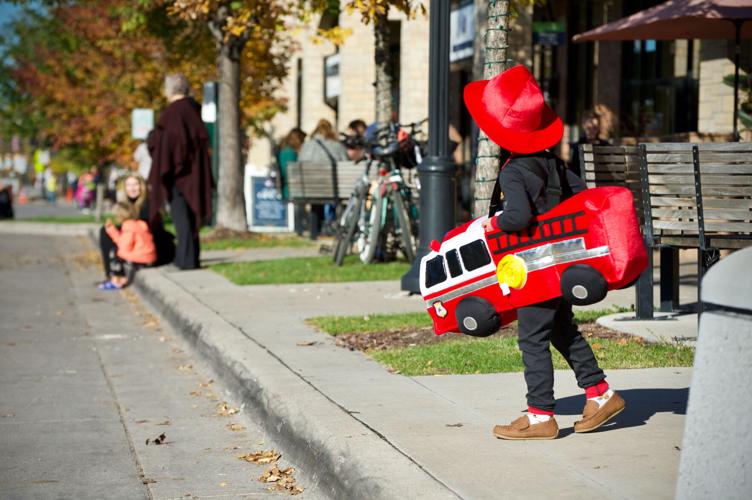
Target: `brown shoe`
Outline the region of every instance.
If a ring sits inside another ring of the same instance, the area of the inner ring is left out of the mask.
[[[526,414],[515,420],[509,425],[496,425],[493,430],[493,434],[499,439],[514,440],[546,440],[555,439],[558,435],[559,429],[556,421],[553,417],[547,421],[531,425]]]
[[[603,406],[599,407],[595,401],[588,400],[585,405],[583,410],[582,419],[574,424],[574,432],[579,433],[589,432],[599,428],[624,410],[625,406],[625,402],[621,396],[614,391],[610,398]]]

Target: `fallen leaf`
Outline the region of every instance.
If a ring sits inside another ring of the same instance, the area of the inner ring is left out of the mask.
[[[139,420],[134,422],[137,424],[141,424],[149,422],[149,420]]]
[[[591,347],[592,347],[593,350],[599,350],[603,348],[602,344],[598,343],[593,343]]]
[[[142,481],[143,484],[152,484],[157,482],[156,480],[149,478],[143,478]]]
[[[178,370],[183,371],[188,371],[192,370],[193,367],[192,364],[184,364],[186,365],[182,365],[178,366]]]
[[[429,360],[426,362],[426,366],[432,366],[433,362],[433,360]]]
[[[163,425],[171,425],[171,423],[169,419],[166,420],[155,425],[165,426]]]
[[[239,409],[230,407],[227,402],[223,402],[218,405],[217,416],[230,416],[239,413]]]
[[[463,427],[464,424],[460,423],[456,423],[454,424],[447,424],[444,426],[449,427],[457,427],[455,428]]]
[[[161,433],[157,438],[153,439],[147,439],[146,441],[146,445],[152,444],[157,445],[165,444],[166,442],[166,437],[165,433]]]
[[[199,383],[200,387],[202,387],[206,388],[213,384],[214,383],[214,379],[210,379],[206,382]]]
[[[298,346],[312,346],[318,344],[318,342],[316,341],[305,341],[303,342],[299,342],[295,344]]]
[[[173,340],[173,338],[169,336],[160,336],[159,339],[160,342],[165,342]]]
[[[219,482],[219,487],[224,488],[226,486],[226,482],[221,482],[220,484]]]
[[[628,342],[626,338],[622,338],[618,340],[617,341],[618,344],[623,346],[628,344]]]
[[[243,425],[235,423],[231,423],[226,426],[229,430],[236,432],[240,432],[245,430],[246,429]]]
[[[249,462],[263,464],[268,464],[276,462],[281,458],[281,454],[275,450],[271,449],[273,450],[260,451],[243,455],[240,455],[236,458]]]
[[[202,395],[201,391],[191,391],[190,394],[192,396],[197,397]]]

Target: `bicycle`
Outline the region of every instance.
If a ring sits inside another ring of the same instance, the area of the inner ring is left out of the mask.
[[[423,160],[421,146],[425,143],[417,139],[418,129],[426,120],[402,126],[395,124],[376,131],[375,138],[368,146],[368,158],[363,177],[358,181],[339,220],[334,258],[336,264],[340,266],[355,241],[361,262],[372,263],[377,257],[386,259],[401,251],[410,262],[415,259],[415,239],[417,235],[417,208],[413,202],[411,190],[402,175],[401,166],[412,168]],[[380,178],[368,200],[371,183],[369,175],[373,162],[378,162]],[[405,132],[402,128],[410,128],[410,133]],[[385,140],[387,145],[381,145]]]

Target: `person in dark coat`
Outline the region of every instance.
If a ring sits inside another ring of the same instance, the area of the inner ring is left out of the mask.
[[[468,109],[480,128],[496,143],[511,154],[500,170],[498,182],[504,197],[504,208],[501,214],[482,222],[485,230],[512,233],[525,230],[534,222],[534,218],[585,187],[581,179],[566,168],[563,161],[547,150],[560,142],[563,135],[563,124],[554,111],[546,105],[537,82],[525,66],[516,66],[487,81],[472,82],[465,89],[465,99]],[[508,424],[494,426],[493,433],[497,438],[517,440],[534,439],[555,439],[560,431],[554,417],[554,372],[550,349],[551,344],[560,352],[574,372],[579,386],[585,391],[586,401],[583,411],[583,418],[575,423],[574,432],[588,432],[598,428],[621,412],[625,406],[624,400],[610,388],[590,346],[574,324],[571,304],[560,297],[518,309],[518,344],[522,354],[527,392],[528,413]]]
[[[211,170],[208,134],[200,115],[200,107],[189,95],[189,86],[186,78],[183,74],[167,75],[165,82],[165,94],[170,104],[162,113],[147,143],[153,161],[148,181],[150,189],[150,219],[156,218],[165,202],[169,202],[172,220],[175,227],[177,240],[174,264],[181,269],[194,269],[200,267],[199,228],[211,215],[211,197],[214,186]]]
[[[578,176],[583,177],[584,172],[581,171],[580,154],[579,155],[580,147],[584,144],[591,144],[599,146],[609,145],[609,142],[601,138],[601,126],[600,115],[594,111],[586,111],[583,116],[582,121],[582,133],[578,141],[570,144],[570,163],[569,168]]]

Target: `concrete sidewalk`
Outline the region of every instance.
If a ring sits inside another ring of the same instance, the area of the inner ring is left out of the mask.
[[[380,282],[310,285],[237,286],[208,270],[168,273],[161,270],[149,270],[139,274],[138,289],[207,356],[278,440],[295,454],[291,458],[303,467],[319,467],[320,477],[335,498],[475,498],[526,497],[673,498],[691,369],[616,370],[608,372],[609,380],[627,400],[628,410],[609,428],[587,435],[574,435],[571,428],[585,401],[570,372],[557,373],[556,389],[561,438],[552,442],[505,442],[492,438],[491,426],[516,418],[525,408],[523,377],[520,373],[431,377],[408,377],[392,374],[363,354],[336,347],[329,336],[314,331],[304,323],[307,317],[329,314],[346,315],[424,310],[420,298],[401,295],[397,282]],[[612,293],[598,308],[634,303],[632,289]]]

